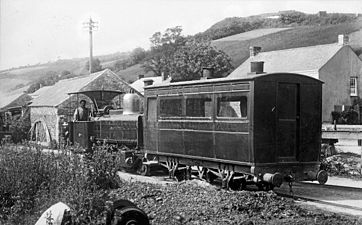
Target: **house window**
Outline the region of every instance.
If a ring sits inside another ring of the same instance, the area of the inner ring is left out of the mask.
[[[350,95],[353,96],[358,96],[357,89],[357,77],[351,77],[350,80]]]

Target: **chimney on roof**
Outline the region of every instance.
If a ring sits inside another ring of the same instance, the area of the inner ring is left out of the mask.
[[[250,62],[250,73],[247,74],[260,74],[264,73],[264,62],[262,61],[253,61],[255,62]]]
[[[167,75],[163,72],[161,72],[162,81],[163,81],[167,80],[168,76],[169,75]]]
[[[212,67],[206,67],[202,68],[202,75],[201,79],[211,79],[213,78],[214,68]]]
[[[338,45],[348,45],[349,41],[349,39],[348,35],[343,34],[339,34],[338,37]]]
[[[262,48],[258,46],[251,46],[249,47],[250,57],[254,57],[255,56],[259,53],[260,53]]]
[[[144,78],[144,75],[143,74],[139,74],[138,77],[138,79],[140,79]]]
[[[152,79],[146,79],[142,82],[144,82],[144,86],[146,86],[144,87],[152,85],[154,82]]]

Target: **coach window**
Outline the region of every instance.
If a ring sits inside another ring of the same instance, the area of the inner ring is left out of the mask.
[[[211,95],[198,95],[192,96],[192,95],[186,97],[186,116],[189,117],[203,117],[208,118],[212,117],[212,100]]]
[[[226,118],[247,118],[247,97],[245,96],[241,96],[236,94],[232,94],[228,93],[230,94],[223,94],[218,96],[217,99],[217,117]]]
[[[148,98],[147,101],[147,119],[150,121],[156,121],[157,109],[157,99],[155,98]]]
[[[180,97],[165,97],[160,99],[160,117],[181,117],[182,115],[182,98]]]

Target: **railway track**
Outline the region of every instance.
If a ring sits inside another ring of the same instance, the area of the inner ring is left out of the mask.
[[[351,187],[332,185],[327,185],[329,184],[322,185],[314,183],[296,182],[293,186],[293,191],[291,194],[288,185],[284,185],[280,188],[275,188],[274,191],[276,193],[280,196],[291,198],[304,201],[312,202],[317,204],[339,208],[339,211],[346,211],[351,210],[359,212],[362,216],[362,188]]]

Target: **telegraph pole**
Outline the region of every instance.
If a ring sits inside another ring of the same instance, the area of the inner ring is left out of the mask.
[[[84,23],[83,22],[84,28],[86,28],[89,32],[89,41],[90,47],[89,64],[89,73],[92,73],[93,71],[92,65],[93,59],[93,31],[97,30],[98,26],[98,22],[93,21],[92,18],[89,18],[89,21]]]

